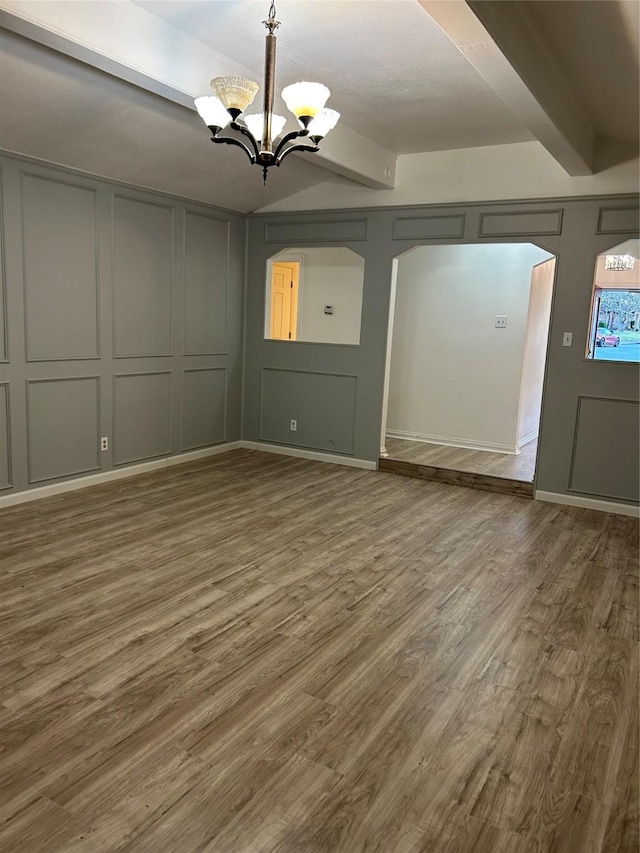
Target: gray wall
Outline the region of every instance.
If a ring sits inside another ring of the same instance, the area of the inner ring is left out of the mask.
[[[639,368],[637,364],[586,361],[584,357],[596,254],[638,233],[638,197],[620,197],[366,210],[253,215],[249,221],[245,359],[244,438],[333,452],[368,460],[377,459],[380,439],[386,341],[393,259],[415,245],[531,241],[558,256],[551,324],[536,483],[539,490],[632,502],[638,501],[638,406]],[[280,251],[306,245],[345,246],[366,258],[361,343],[355,347],[263,340],[265,269],[267,259]],[[562,332],[573,331],[573,348],[562,348]],[[298,432],[290,431],[290,419],[298,420]]]
[[[244,396],[242,400],[243,274],[246,219],[239,215],[8,156],[0,158],[0,240],[3,251],[0,266],[0,495],[241,438],[241,408],[244,402],[243,438],[375,460],[379,447],[392,259],[415,245],[531,241],[558,255],[536,484],[539,490],[632,502],[638,500],[638,365],[584,360],[595,255],[638,233],[638,196],[249,216]],[[310,245],[348,247],[366,260],[360,346],[263,340],[266,259],[285,249]],[[574,332],[573,348],[561,347],[562,331]],[[99,436],[109,436],[110,450],[99,452]],[[289,429],[292,417],[299,422],[296,433]]]
[[[0,176],[2,193],[0,239],[3,248],[0,288],[0,495],[240,438],[245,218],[235,214],[12,157],[0,157]],[[109,451],[100,452],[100,436],[109,437]]]

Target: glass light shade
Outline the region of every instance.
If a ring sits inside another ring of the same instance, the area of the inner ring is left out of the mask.
[[[220,100],[214,96],[204,96],[195,99],[194,103],[199,114],[207,126],[213,126],[222,128],[226,126],[232,118]]]
[[[226,109],[231,109],[243,112],[252,102],[259,88],[258,84],[251,80],[244,78],[230,77],[218,77],[214,78],[209,82],[214,95],[218,97]]]
[[[256,141],[262,141],[264,129],[264,113],[260,113],[243,116],[244,122]],[[276,114],[272,114],[271,131],[272,140],[279,136],[286,122],[286,118]]]
[[[308,126],[309,136],[322,138],[331,130],[335,127],[340,117],[339,112],[329,108],[324,108],[317,113]]]
[[[330,94],[330,91],[324,84],[308,82],[297,82],[282,89],[282,96],[288,108],[297,118],[303,117],[315,117],[320,110],[322,110]]]

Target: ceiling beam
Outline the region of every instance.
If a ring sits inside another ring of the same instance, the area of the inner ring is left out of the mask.
[[[571,177],[593,174],[594,131],[576,99],[567,80],[554,61],[525,4],[517,0],[418,0],[422,6],[441,28],[475,69]]]
[[[206,93],[211,76],[228,75],[251,77],[252,73],[237,62],[170,25],[141,7],[119,0],[95,0],[91,3],[0,0],[0,27],[32,40],[194,111],[193,98]],[[339,123],[309,162],[374,189],[394,188],[397,156],[371,140]]]

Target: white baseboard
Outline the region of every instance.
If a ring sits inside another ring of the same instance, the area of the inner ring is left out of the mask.
[[[246,441],[241,442],[243,448],[307,459],[315,461],[320,461],[368,470],[377,470],[377,462],[373,461],[310,450],[296,447],[280,446],[262,442]]]
[[[464,449],[484,451],[515,455],[519,454],[519,449],[513,445],[499,444],[487,442],[469,442],[463,439],[452,438],[435,435],[424,434],[387,429],[386,438],[393,438],[416,441],[426,443],[436,444]]]
[[[535,429],[522,437],[522,438],[518,440],[518,447],[519,449],[529,443],[538,438],[538,431],[539,430]]]
[[[222,444],[191,451],[187,451],[181,454],[166,458],[167,467],[171,467],[177,465],[216,455],[238,449],[242,449],[243,443],[239,440],[233,442],[229,442]]]
[[[0,496],[0,509],[93,486],[194,461],[238,449],[251,449],[278,454],[337,464],[364,469],[377,470],[377,462],[291,447],[273,445],[259,442],[237,440],[239,441],[231,442],[128,466],[82,477],[76,479]]]
[[[45,498],[145,473],[182,464],[242,448],[242,442],[236,441],[162,458],[81,477],[76,479],[0,496],[0,509],[39,499]]]
[[[640,507],[630,504],[591,498],[537,490],[534,494],[534,499],[554,503],[623,515],[635,517],[640,517]]]

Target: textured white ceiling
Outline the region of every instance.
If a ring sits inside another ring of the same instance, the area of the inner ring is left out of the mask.
[[[281,0],[277,4],[278,21],[277,89],[304,78],[326,83],[332,93],[329,104],[341,112],[343,123],[398,154],[531,140],[532,134],[517,120],[419,4],[416,0],[328,0]],[[139,0],[136,4],[251,69],[257,81],[262,82],[265,27],[261,24],[268,14],[268,0]]]
[[[194,112],[25,39],[0,30],[0,147],[116,179],[243,211],[260,209],[327,179],[328,173],[309,158],[290,157],[281,170],[272,170],[265,189],[259,168],[249,168],[240,150],[210,144],[206,130]],[[529,141],[533,136],[495,94],[416,0],[279,0],[277,89],[299,79],[319,79],[332,89],[330,104],[342,112],[344,125],[399,154]],[[545,0],[525,0],[561,71],[566,75],[600,134],[624,140],[638,140],[637,66],[637,0]],[[138,6],[243,65],[262,83],[265,30],[261,23],[268,13],[269,0],[166,0],[114,0],[123,8]],[[202,93],[219,70],[212,66],[202,81]],[[158,45],[159,56],[165,56],[166,46]],[[156,47],[144,42],[146,53]]]

